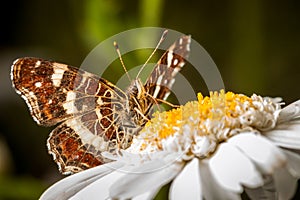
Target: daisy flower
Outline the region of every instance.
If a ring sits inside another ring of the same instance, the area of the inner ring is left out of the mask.
[[[288,199],[292,198],[297,187],[297,181],[300,176],[300,157],[299,153],[300,147],[300,100],[281,109],[281,99],[277,98],[262,97],[254,94],[250,97],[221,90],[210,94],[210,97],[204,97],[198,93],[198,101],[190,102],[176,109],[159,113],[155,113],[153,117],[133,140],[131,146],[127,149],[118,151],[117,155],[106,153],[105,156],[114,161],[70,176],[58,182],[52,186],[42,195],[41,199],[153,199],[162,186],[171,182],[169,193],[169,199],[241,199],[240,195],[243,191],[252,199]]]

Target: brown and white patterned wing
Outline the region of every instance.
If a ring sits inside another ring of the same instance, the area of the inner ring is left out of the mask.
[[[110,161],[109,159],[103,157],[100,153],[108,151],[114,153],[118,146],[118,135],[121,135],[120,130],[111,120],[106,123],[102,123],[102,121],[97,114],[98,111],[92,111],[76,118],[69,119],[54,129],[51,133],[47,143],[49,153],[53,155],[54,161],[58,164],[60,172],[64,174],[74,173],[106,163]],[[106,120],[113,119],[108,115],[105,116]]]
[[[105,162],[101,154],[95,155],[94,151],[84,145],[79,133],[75,131],[74,126],[70,125],[67,123],[63,123],[57,127],[52,131],[48,140],[47,145],[49,152],[53,157],[54,161],[58,164],[59,171],[63,174],[67,174],[74,173],[105,163]],[[77,122],[77,120],[74,121]]]
[[[185,35],[178,39],[163,55],[160,59],[149,77],[146,82],[144,86],[147,93],[151,95],[153,98],[157,99],[166,100],[170,92],[172,86],[175,81],[174,77],[181,69],[184,65],[190,51],[190,44],[191,40],[190,36]]]
[[[102,106],[74,118],[68,119],[52,131],[47,142],[49,153],[52,154],[55,161],[58,165],[60,171],[64,174],[74,173],[103,164],[104,163],[110,162],[110,160],[102,156],[103,152],[115,153],[117,149],[124,149],[128,147],[134,135],[129,132],[133,129],[122,124],[122,111],[116,109],[113,104],[113,109],[109,106]]]
[[[35,121],[39,124],[45,126],[51,126],[72,117],[77,116],[94,109],[100,105],[100,106],[114,102],[120,102],[120,99],[126,98],[126,95],[119,89],[109,82],[95,75],[65,64],[58,63],[36,58],[20,58],[15,61],[12,67],[11,76],[13,84],[16,90],[23,98],[26,102]]]
[[[106,151],[115,151],[120,143],[124,144],[124,131],[126,128],[115,124],[121,124],[119,113],[124,112],[124,107],[127,101],[127,96],[119,89],[107,81],[92,74],[67,65],[43,60],[35,58],[22,58],[15,61],[12,67],[12,78],[13,84],[17,92],[22,95],[31,111],[32,116],[39,125],[50,126],[60,122],[64,122],[54,129],[51,133],[47,144],[49,152],[59,166],[60,171],[64,174],[74,173],[89,168],[99,165],[109,161],[101,156],[101,152]]]

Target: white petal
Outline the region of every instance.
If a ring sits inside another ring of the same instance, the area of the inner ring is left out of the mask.
[[[198,158],[194,158],[193,160],[186,164],[186,165],[179,175],[176,177],[171,186],[169,195],[170,199],[175,200],[189,199],[198,200],[202,199],[202,195],[200,179],[200,171],[199,162]]]
[[[270,142],[270,141],[259,135],[255,135],[254,133],[242,133],[236,136],[235,136],[228,140],[228,144],[229,143],[233,144],[252,160],[253,160],[263,174],[272,174],[275,169],[281,167],[286,163],[286,159],[284,153],[277,147]]]
[[[261,176],[256,169],[254,163],[249,159],[239,150],[235,146],[228,143],[222,143],[215,154],[209,161],[209,166],[213,175],[218,182],[221,186],[234,192],[241,193],[243,190],[242,185],[244,185],[251,188],[260,186],[264,183]]]
[[[172,180],[181,170],[183,166],[183,163],[179,162],[168,163],[163,160],[154,160],[145,164],[133,169],[121,179],[120,179],[113,184],[110,189],[110,196],[114,198],[120,199],[124,199],[131,198],[150,191],[158,189],[164,185]]]
[[[245,191],[250,198],[251,199],[257,200],[261,199],[270,200],[277,199],[277,192],[276,190],[274,181],[272,176],[270,175],[264,177],[264,184],[262,187],[250,189],[245,187]]]
[[[85,199],[94,200],[105,199],[109,199],[109,189],[111,185],[121,177],[125,175],[124,174],[122,171],[117,170],[95,181],[84,188],[74,195],[70,200],[81,200]]]
[[[295,178],[290,174],[286,168],[282,168],[277,170],[276,171],[273,177],[274,177],[275,184],[276,190],[278,193],[279,200],[283,200],[290,199],[293,197],[295,192],[297,188],[297,178]]]
[[[287,167],[289,171],[291,174],[292,175],[296,178],[300,178],[300,155],[297,154],[287,150],[282,150],[285,154],[287,158]]]
[[[157,194],[158,190],[155,189],[155,190],[150,191],[143,194],[139,195],[138,196],[133,198],[132,200],[150,200],[154,199],[155,195]]]
[[[41,200],[58,199],[67,199],[79,191],[86,186],[90,184],[100,178],[104,176],[122,166],[123,166],[123,164],[119,162],[114,162],[98,166],[84,171],[67,177],[56,183],[49,188],[44,192],[40,198]]]
[[[277,145],[288,148],[297,149],[299,149],[300,151],[300,119],[298,120],[297,120],[286,122],[282,124],[277,125],[274,130],[268,131],[269,132],[264,132],[263,134]]]
[[[123,177],[127,174],[129,170],[132,170],[133,166],[125,166],[97,180],[87,186],[81,190],[76,194],[69,199],[72,200],[79,200],[86,199],[93,200],[106,199],[110,199],[109,192],[111,185]],[[137,200],[148,200],[153,199],[153,198],[157,192],[157,190],[154,190],[147,192],[138,196],[133,199]]]
[[[200,162],[200,173],[202,189],[203,195],[206,200],[215,200],[219,199],[226,200],[239,200],[240,198],[240,194],[232,192],[232,191],[224,189],[225,188],[221,187],[219,183],[217,182],[212,174],[208,164],[207,160],[204,160]]]
[[[289,121],[293,119],[300,118],[300,100],[297,101],[289,105],[282,109],[280,113],[279,112],[278,122],[280,123]]]
[[[260,187],[261,188],[251,189],[245,188],[246,193],[248,194],[251,199],[279,199],[283,200],[287,199],[291,199],[293,196],[297,187],[297,178],[299,178],[300,167],[300,156],[296,154],[286,150],[283,150],[287,158],[287,166],[282,168],[276,169],[274,173],[273,177],[269,176],[266,176],[267,180],[267,182],[265,179],[265,183],[264,186]]]

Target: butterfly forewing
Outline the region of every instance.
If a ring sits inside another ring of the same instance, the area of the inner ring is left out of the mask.
[[[190,44],[191,40],[190,36],[183,36],[178,40],[165,52],[156,65],[154,69],[148,78],[144,87],[148,94],[152,96],[153,98],[158,99],[164,100],[169,96],[170,92],[172,86],[175,81],[175,76],[181,69],[184,65],[187,58],[189,54],[190,48]]]
[[[120,100],[126,98],[125,94],[111,83],[95,75],[71,66],[36,58],[20,58],[15,61],[12,67],[12,78],[13,84],[17,92],[22,95],[30,109],[32,115],[38,124],[45,126],[51,126],[57,123],[95,109],[96,106],[106,106],[112,102],[121,104]]]
[[[11,74],[13,85],[18,93],[24,98],[30,110],[32,116],[38,124],[45,126],[51,126],[61,122],[50,134],[47,144],[49,151],[58,165],[61,172],[65,174],[76,172],[96,166],[111,161],[101,155],[105,152],[115,153],[118,148],[124,149],[128,147],[132,139],[145,124],[145,119],[150,118],[150,110],[153,104],[153,99],[166,99],[174,81],[174,77],[184,64],[184,59],[186,59],[189,51],[190,36],[183,36],[171,46],[161,58],[150,75],[141,91],[147,94],[139,94],[130,90],[135,90],[135,87],[129,88],[129,92],[124,92],[108,81],[88,72],[67,65],[36,58],[21,58],[15,61],[13,65]]]

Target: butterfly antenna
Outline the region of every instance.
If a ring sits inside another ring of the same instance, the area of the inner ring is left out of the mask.
[[[117,53],[122,66],[130,82],[132,81],[132,78],[130,77],[128,72],[123,61],[120,51],[119,47],[117,43],[118,42],[113,41],[115,42],[113,44],[115,48]]]
[[[165,30],[162,34],[162,35],[158,43],[153,51],[144,64],[139,71],[136,77],[137,78],[138,78],[140,74],[145,67],[146,65],[153,56],[156,51],[165,38],[168,32],[168,30]]]

